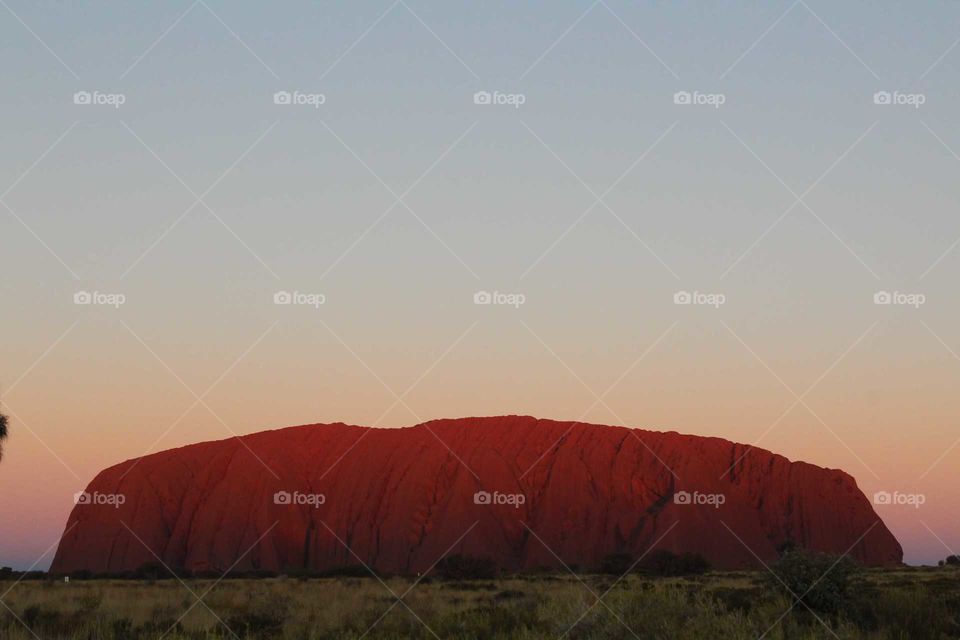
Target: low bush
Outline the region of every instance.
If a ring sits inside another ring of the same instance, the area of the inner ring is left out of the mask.
[[[847,556],[836,556],[824,553],[801,550],[795,550],[787,553],[771,567],[773,575],[771,581],[774,587],[782,591],[791,601],[798,600],[814,611],[829,613],[836,612],[846,603],[852,577],[857,573],[859,566]]]
[[[495,578],[498,572],[496,564],[489,558],[476,557],[457,554],[445,558],[437,564],[436,570],[440,577],[446,580],[489,580]]]
[[[601,573],[618,576],[621,576],[628,572],[634,564],[635,558],[629,554],[625,553],[616,553],[605,556],[601,562],[599,569]]]
[[[648,575],[664,577],[702,575],[711,569],[709,562],[699,554],[686,552],[681,554],[677,554],[668,550],[655,550],[643,557],[638,561],[628,553],[615,553],[604,557],[599,568],[600,573],[619,576],[634,571]]]
[[[638,564],[638,570],[649,575],[662,576],[678,576],[701,575],[710,570],[710,563],[699,554],[687,552],[677,554],[667,550],[655,550],[643,558]]]

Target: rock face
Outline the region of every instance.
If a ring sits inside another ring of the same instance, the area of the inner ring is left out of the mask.
[[[424,572],[448,552],[490,557],[506,570],[569,565],[596,567],[605,555],[621,551],[638,555],[652,548],[698,552],[719,568],[753,567],[776,558],[776,547],[789,539],[806,548],[849,555],[868,566],[901,563],[902,550],[851,476],[716,438],[509,416],[434,421],[403,429],[375,429],[337,424],[301,426],[183,447],[124,462],[99,473],[72,512],[50,571],[60,573],[83,569],[99,572],[131,570],[159,559],[171,567],[210,571],[324,569],[365,564],[385,573]]]

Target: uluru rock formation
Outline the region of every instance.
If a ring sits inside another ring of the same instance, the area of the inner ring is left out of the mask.
[[[902,549],[849,475],[715,438],[513,416],[432,421],[404,429],[374,429],[337,423],[300,426],[182,447],[127,461],[100,472],[70,515],[50,572],[133,570],[159,557],[167,566],[192,570],[324,570],[364,563],[381,572],[410,573],[425,571],[448,552],[490,557],[506,570],[569,565],[596,567],[604,556],[618,551],[639,555],[651,548],[698,552],[719,568],[754,567],[777,558],[776,547],[788,539],[805,548],[848,555],[869,566],[901,563]]]

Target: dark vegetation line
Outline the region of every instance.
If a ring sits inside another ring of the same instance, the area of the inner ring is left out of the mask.
[[[851,559],[794,548],[786,549],[768,571],[710,571],[694,556],[660,553],[621,579],[624,563],[634,559],[619,553],[604,559],[602,570],[575,577],[565,571],[547,570],[505,575],[488,559],[457,555],[445,558],[405,601],[417,613],[418,619],[397,607],[383,614],[394,601],[364,567],[348,567],[320,574],[290,574],[283,579],[217,581],[210,603],[219,617],[194,615],[190,620],[177,617],[190,600],[161,565],[146,565],[120,582],[72,577],[70,581],[33,571],[4,598],[9,610],[0,610],[0,638],[15,640],[153,640],[162,635],[173,640],[360,640],[433,640],[434,635],[455,640],[555,640],[562,635],[573,640],[630,639],[634,634],[655,640],[694,640],[762,637],[813,640],[941,640],[960,637],[960,558],[951,555],[940,567],[863,568]],[[603,595],[602,606],[586,597],[581,580]],[[230,577],[265,578],[273,574],[247,571]],[[23,576],[5,568],[0,577],[8,580]]]

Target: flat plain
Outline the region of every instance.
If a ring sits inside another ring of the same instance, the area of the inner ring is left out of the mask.
[[[131,640],[140,638],[186,640],[231,638],[283,640],[440,638],[555,639],[559,638],[744,639],[939,639],[960,637],[960,570],[953,568],[904,568],[863,570],[852,577],[839,605],[825,610],[796,601],[769,572],[715,572],[685,577],[616,576],[599,574],[537,573],[478,580],[418,579],[405,577],[290,577],[206,579],[70,580],[47,578],[1,581],[0,637],[10,640]]]

